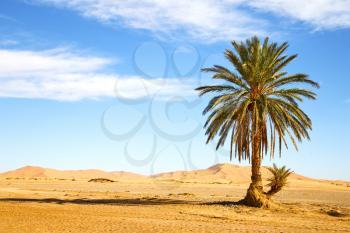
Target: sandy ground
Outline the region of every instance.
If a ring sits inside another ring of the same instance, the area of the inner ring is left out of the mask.
[[[93,183],[82,180],[30,179],[0,179],[0,233],[23,232],[144,232],[311,232],[350,232],[350,188],[333,185],[314,187],[289,187],[276,197],[276,202],[281,203],[277,209],[265,210],[224,203],[238,201],[244,194],[248,184],[211,184],[181,183],[170,181],[137,182]],[[338,217],[331,216],[326,212],[334,210],[343,215]]]

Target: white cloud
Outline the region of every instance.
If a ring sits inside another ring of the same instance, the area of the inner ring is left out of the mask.
[[[278,15],[282,16],[307,23],[313,26],[317,29],[321,29],[344,28],[350,27],[350,0],[295,0],[291,1],[285,0],[253,0],[248,3],[255,8],[262,10],[272,12]]]
[[[18,41],[9,39],[3,39],[5,40],[0,40],[0,46],[10,46],[17,45],[18,43]]]
[[[130,28],[148,30],[160,36],[170,36],[173,38],[189,37],[205,43],[210,42],[235,38],[244,38],[255,34],[260,35],[264,34],[264,21],[256,18],[241,9],[237,8],[242,4],[243,0],[224,0],[224,1],[210,0],[127,0],[35,0],[35,2],[50,4],[60,7],[64,7],[75,10],[87,17],[90,17],[106,23],[116,23]]]
[[[270,20],[255,13],[268,12],[283,17],[288,20],[307,23],[315,29],[321,29],[344,28],[350,27],[350,0],[271,0],[223,0],[219,1],[215,0],[160,0],[32,0],[38,3],[51,4],[58,7],[62,7],[74,10],[86,17],[93,18],[101,22],[121,25],[130,28],[147,30],[159,36],[167,36],[173,38],[191,38],[198,41],[206,43],[224,40],[248,38],[252,35],[261,35],[271,34],[270,28],[274,28],[278,30],[278,23],[276,19]]]
[[[163,96],[172,96],[181,93],[184,95],[191,95],[193,87],[188,83],[173,79],[164,79],[160,78],[152,79],[148,79],[137,76],[124,76],[113,73],[105,73],[106,68],[115,62],[109,59],[72,52],[66,49],[59,48],[45,51],[0,50],[0,97],[33,98],[47,99],[67,101],[73,101],[85,99],[97,99],[107,97],[114,97],[132,99],[145,97],[149,97],[154,95]]]
[[[47,72],[51,73],[51,74],[64,72],[68,73],[85,72],[92,72],[112,63],[110,59],[84,55],[86,54],[75,54],[64,48],[58,48],[50,50],[41,51],[9,50],[0,50],[0,76],[4,76],[14,74],[21,74],[24,76],[28,75],[41,74]]]

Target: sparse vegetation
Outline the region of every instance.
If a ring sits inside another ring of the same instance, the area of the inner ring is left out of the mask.
[[[326,212],[329,216],[336,217],[343,217],[347,216],[347,215],[340,212],[341,211],[334,210],[330,210]]]
[[[268,169],[271,173],[273,175],[269,178],[268,179],[269,183],[267,184],[270,188],[270,189],[267,193],[268,196],[270,197],[275,194],[282,190],[283,187],[287,184],[287,180],[289,176],[294,172],[286,168],[286,166],[279,168],[275,165],[277,164],[273,164],[273,167],[269,167]]]
[[[192,193],[179,193],[176,195],[183,196],[196,196]]]
[[[94,178],[92,179],[91,179],[87,182],[91,182],[104,183],[110,183],[117,182],[110,179],[104,178]]]

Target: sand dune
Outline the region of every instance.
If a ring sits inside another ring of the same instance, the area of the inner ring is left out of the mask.
[[[101,177],[111,179],[139,179],[144,177],[144,176],[130,172],[120,171],[107,172],[105,171],[95,169],[81,170],[60,170],[45,168],[34,166],[26,166],[21,168],[3,173],[0,174],[0,177],[6,177],[14,178],[18,177],[23,178],[46,178],[69,179],[89,179]]]
[[[245,183],[249,183],[251,175],[251,166],[241,166],[229,164],[217,164],[206,169],[197,170],[191,171],[179,171],[163,173],[158,174],[153,176],[154,178],[161,179],[171,179],[185,181],[189,182],[206,183],[210,182],[225,183],[238,183],[236,184]],[[293,173],[290,178],[292,180],[307,180],[312,181],[315,179],[308,178],[298,174]],[[261,171],[264,178],[268,178],[270,176],[270,172],[268,171],[267,167],[262,167]]]
[[[191,171],[180,171],[164,173],[158,174],[152,177],[159,179],[171,179],[191,182],[200,182],[198,183],[206,182],[204,183],[211,182],[220,182],[227,183],[231,182],[238,183],[245,183],[249,182],[250,178],[250,167],[246,167],[242,166],[227,164],[217,164],[213,166],[206,169],[197,170]],[[265,176],[268,172],[264,167],[262,171]]]
[[[40,178],[63,179],[82,179],[105,178],[120,181],[127,181],[134,180],[146,182],[155,181],[175,181],[187,183],[199,183],[208,184],[212,183],[223,184],[246,184],[250,182],[251,170],[250,166],[241,166],[230,164],[217,164],[206,169],[187,171],[178,171],[162,173],[151,176],[145,176],[129,172],[119,171],[108,172],[96,169],[82,170],[60,170],[31,166],[27,166],[11,171],[0,173],[0,178]],[[313,179],[294,173],[290,176],[289,181],[290,185],[294,187],[312,187],[316,186],[320,187],[325,186],[329,188],[329,184],[335,187],[350,187],[350,182],[342,181],[330,181]],[[262,167],[262,175],[265,180],[270,176],[270,173],[266,167]]]

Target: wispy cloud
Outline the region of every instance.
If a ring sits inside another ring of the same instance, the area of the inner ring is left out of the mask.
[[[18,45],[18,41],[10,39],[2,39],[4,40],[0,40],[0,46],[11,46]]]
[[[49,50],[41,51],[19,50],[0,50],[0,76],[13,75],[13,74],[26,76],[27,75],[31,76],[31,75],[47,73],[47,72],[51,74],[65,72],[63,73],[92,72],[98,70],[107,65],[112,64],[112,61],[109,59],[97,57],[70,51],[66,48],[56,48]]]
[[[227,0],[223,1],[209,0],[194,0],[190,1],[186,0],[127,0],[129,1],[121,0],[34,0],[34,2],[44,3],[75,10],[84,16],[96,19],[101,22],[121,25],[125,27],[150,31],[161,37],[183,38],[183,36],[199,40],[204,43],[235,38],[244,38],[253,34],[261,35],[265,33],[265,21],[254,17],[238,7],[245,1],[239,0]]]
[[[18,22],[15,18],[2,14],[0,14],[0,20],[4,20],[13,22],[18,23]]]
[[[319,29],[345,28],[350,26],[350,0],[295,0],[291,1],[281,0],[253,0],[249,1],[241,0],[194,0],[190,1],[186,0],[107,0],[32,0],[37,3],[50,4],[56,6],[74,10],[86,17],[93,18],[104,23],[109,23],[135,29],[140,29],[145,30],[162,37],[181,38],[184,36],[205,43],[214,42],[233,38],[238,39],[245,38],[252,35],[260,35],[271,34],[271,28],[276,28],[278,24],[274,18],[273,21],[258,13],[267,12],[290,21],[302,22],[312,26],[312,30]]]
[[[249,1],[249,5],[261,10],[271,12],[284,17],[304,22],[311,25],[316,29],[325,29],[342,28],[346,28],[350,27],[350,1],[348,0],[298,0],[289,1],[283,0],[253,0]]]
[[[8,50],[0,49],[0,97],[33,98],[48,99],[66,101],[75,101],[85,99],[97,99],[107,97],[114,97],[132,99],[146,97],[150,97],[154,95],[165,96],[179,95],[177,93],[190,94],[193,88],[189,84],[173,79],[163,79],[161,78],[149,79],[137,76],[123,76],[116,73],[105,72],[106,68],[115,62],[111,59],[83,54],[63,48],[57,48],[52,50],[40,51]]]

